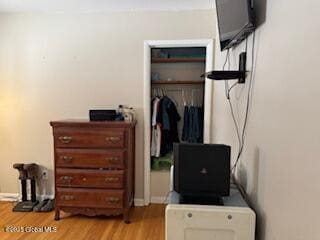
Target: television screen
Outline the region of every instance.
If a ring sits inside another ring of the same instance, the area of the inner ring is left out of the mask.
[[[251,7],[251,0],[216,0],[216,4],[218,23],[220,41],[221,51],[232,47],[238,44],[248,36],[255,29],[254,22],[253,10]]]

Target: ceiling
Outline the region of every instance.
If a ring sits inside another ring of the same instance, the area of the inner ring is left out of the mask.
[[[211,9],[214,5],[214,0],[0,0],[0,12],[92,12],[115,11],[149,10],[167,10],[174,11],[200,9]]]

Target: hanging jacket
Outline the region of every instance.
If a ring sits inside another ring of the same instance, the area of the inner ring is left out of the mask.
[[[162,128],[161,149],[161,156],[165,155],[173,150],[173,143],[176,142],[180,142],[178,134],[178,129],[177,124],[181,119],[174,102],[168,97],[164,96],[161,102],[161,106],[160,106],[162,114]]]

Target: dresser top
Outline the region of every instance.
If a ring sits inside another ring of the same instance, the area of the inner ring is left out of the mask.
[[[137,122],[136,120],[132,121],[91,121],[84,119],[66,119],[68,120],[53,121],[49,122],[52,127],[57,127],[62,126],[67,127],[65,126],[76,127],[86,126],[99,127],[133,127],[135,126]]]

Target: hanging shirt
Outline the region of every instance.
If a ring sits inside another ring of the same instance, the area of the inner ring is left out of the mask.
[[[189,113],[189,107],[187,106],[185,106],[184,109],[183,125],[182,136],[182,141],[188,141],[189,129],[189,119],[190,121],[189,116],[190,118]]]
[[[152,114],[151,119],[151,147],[150,152],[151,150],[151,156],[156,157],[160,157],[161,143],[162,133],[161,129],[161,125],[159,121],[158,121],[160,109],[160,102],[161,102],[160,98],[157,97],[153,99],[151,103],[152,108],[151,110]]]
[[[159,124],[158,124],[154,127],[152,127],[151,145],[151,156],[156,157],[160,157],[161,143],[161,129]]]
[[[152,126],[156,126],[157,122],[157,117],[159,110],[159,105],[160,99],[157,97],[153,100],[152,105],[153,110],[152,113],[152,121],[151,119]]]

